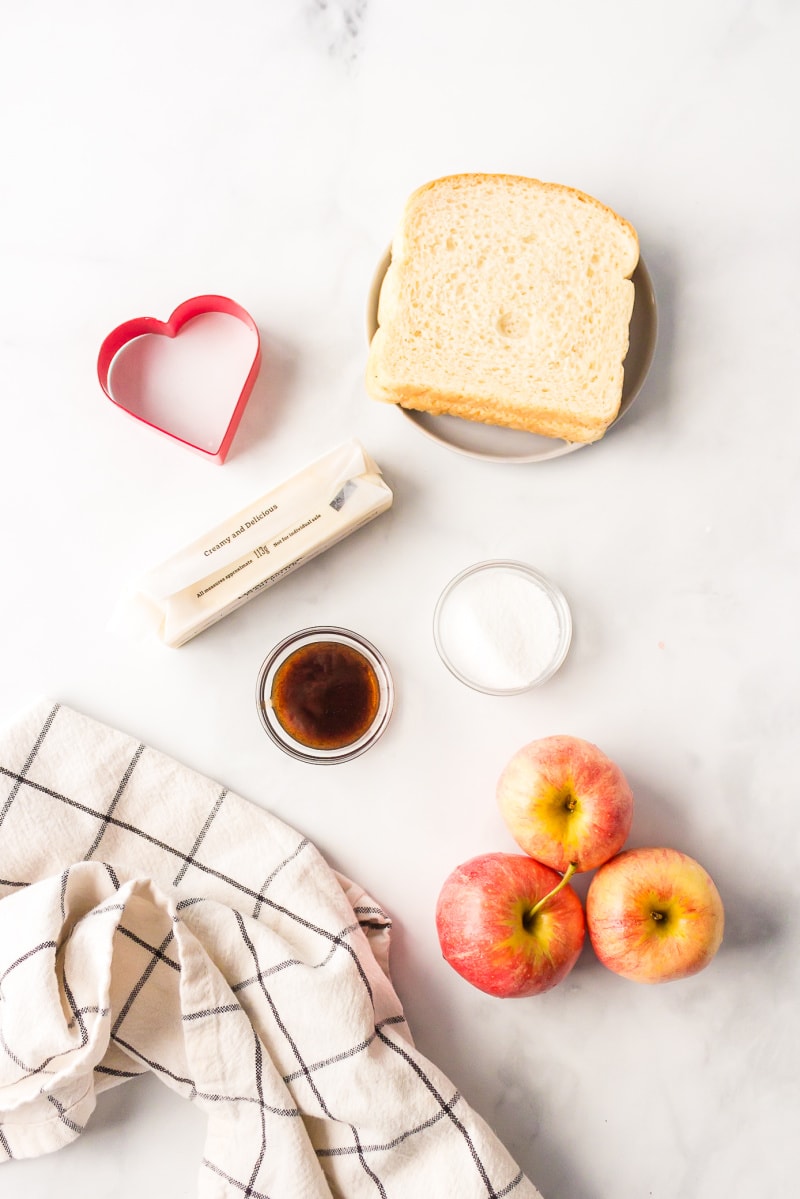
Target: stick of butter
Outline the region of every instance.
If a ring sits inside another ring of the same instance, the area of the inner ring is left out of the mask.
[[[350,440],[204,534],[143,578],[132,595],[124,599],[114,623],[120,632],[153,632],[169,647],[181,645],[390,507],[394,498],[379,469],[358,441]]]

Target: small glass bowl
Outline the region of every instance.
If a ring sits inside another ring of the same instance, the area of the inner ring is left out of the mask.
[[[565,597],[558,587],[543,575],[525,563],[508,560],[489,560],[472,565],[455,576],[443,590],[436,605],[433,620],[433,634],[436,647],[442,662],[457,679],[470,688],[491,695],[509,695],[520,694],[539,686],[552,677],[563,663],[570,645],[572,633],[571,613]],[[538,588],[540,593],[549,603],[552,614],[551,632],[556,634],[551,654],[534,665],[530,677],[515,679],[512,684],[507,679],[501,679],[502,668],[493,681],[485,677],[478,677],[478,671],[470,672],[468,652],[459,654],[457,636],[447,624],[460,589],[483,573],[488,576],[491,572],[523,579]]]
[[[301,630],[288,636],[274,647],[263,663],[259,672],[256,690],[256,703],[261,722],[272,741],[287,754],[300,761],[321,764],[335,764],[349,761],[361,755],[375,743],[385,730],[393,710],[394,696],[393,680],[385,659],[372,644],[355,632],[335,626],[319,626]],[[279,721],[272,703],[273,682],[279,669],[292,653],[304,647],[320,642],[331,642],[348,646],[362,656],[372,668],[378,681],[379,695],[377,711],[367,730],[353,742],[334,748],[315,748],[295,739]]]

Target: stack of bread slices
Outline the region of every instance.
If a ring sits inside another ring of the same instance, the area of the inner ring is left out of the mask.
[[[380,292],[377,329],[370,345],[366,387],[373,398],[410,408],[513,428],[574,442],[591,442],[601,438],[619,411],[634,295],[631,279],[639,258],[638,234],[630,224],[594,198],[568,187],[517,176],[472,174],[444,177],[421,187],[410,197],[392,246],[391,261]]]

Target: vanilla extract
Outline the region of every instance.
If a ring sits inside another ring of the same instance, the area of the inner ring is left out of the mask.
[[[379,679],[373,666],[363,654],[352,646],[338,642],[322,640],[304,645],[291,653],[279,666],[273,679],[270,698],[275,717],[286,733],[302,745],[319,750],[339,749],[354,744],[369,731],[378,713],[381,698]]]

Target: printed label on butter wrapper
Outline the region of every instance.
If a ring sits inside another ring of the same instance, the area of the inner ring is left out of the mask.
[[[176,648],[389,508],[394,498],[378,467],[355,439],[339,447],[209,531],[146,575],[118,612],[114,625],[122,632],[153,631],[165,644]]]

